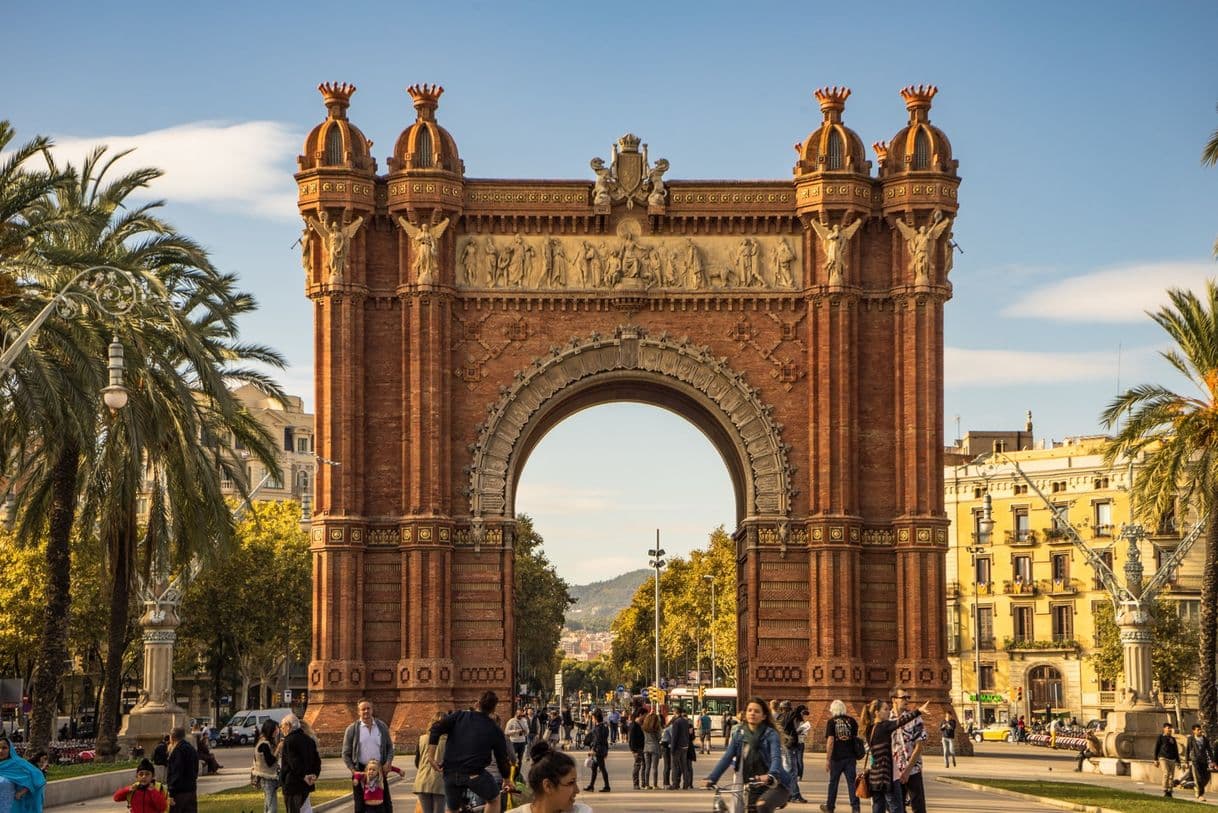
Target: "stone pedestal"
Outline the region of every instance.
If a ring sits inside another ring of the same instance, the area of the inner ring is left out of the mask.
[[[144,654],[143,686],[137,704],[125,718],[119,737],[120,748],[130,749],[137,744],[143,746],[149,756],[153,748],[175,726],[187,727],[188,713],[174,702],[173,683],[173,651],[177,627],[180,623],[176,601],[164,600],[177,594],[166,589],[155,599],[145,600],[145,612],[140,621],[143,628]]]
[[[1165,722],[1169,721],[1168,713],[1163,709],[1148,704],[1114,711],[1108,714],[1106,729],[1103,738],[1105,756],[1130,762],[1139,760],[1153,762],[1155,744]]]

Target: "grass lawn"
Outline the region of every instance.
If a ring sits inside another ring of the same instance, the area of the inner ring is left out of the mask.
[[[139,760],[122,760],[114,762],[92,762],[75,764],[55,765],[50,765],[48,780],[52,781],[115,771],[123,771],[129,773],[132,781],[134,781],[134,773]]]
[[[262,790],[247,785],[240,787],[198,797],[198,805],[199,813],[259,813],[263,809],[264,795]],[[315,806],[345,795],[349,796],[352,791],[351,779],[330,779],[318,781],[310,797]]]
[[[1191,799],[1193,790],[1176,789],[1174,799],[1149,795],[1145,793],[1111,789],[1096,785],[1070,782],[1054,782],[998,779],[975,777],[959,777],[964,781],[1006,790],[1065,801],[1071,803],[1089,805],[1131,813],[1165,813],[1190,808],[1199,810],[1210,808]]]

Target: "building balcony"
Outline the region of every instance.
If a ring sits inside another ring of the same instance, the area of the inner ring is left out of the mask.
[[[1108,538],[1114,536],[1114,526],[1110,524],[1103,524],[1093,526],[1093,536],[1096,538]]]
[[[995,585],[991,583],[976,583],[975,588],[975,595],[980,596],[991,596],[996,595]]]
[[[1023,547],[1035,545],[1038,540],[1036,532],[1031,530],[1015,531],[1009,530],[1004,532],[1005,540],[1008,545],[1015,547]]]
[[[1045,541],[1051,544],[1071,544],[1073,539],[1069,532],[1063,528],[1054,526],[1043,529],[1042,534]]]
[[[959,582],[954,581],[952,582],[948,582],[946,586],[946,595],[948,599],[958,599],[961,594]]]
[[[1081,645],[1074,639],[1055,635],[1052,640],[1040,640],[1023,637],[1017,638],[1008,638],[1004,640],[1003,649],[1013,654],[1026,652],[1067,654],[1072,653],[1078,653],[1081,649]]]
[[[1079,591],[1079,586],[1077,580],[1071,579],[1055,579],[1046,581],[1047,590],[1045,591],[1052,596],[1064,596],[1077,594]]]
[[[1007,595],[1036,595],[1038,591],[1035,582],[1014,581],[1003,581],[1003,593]]]

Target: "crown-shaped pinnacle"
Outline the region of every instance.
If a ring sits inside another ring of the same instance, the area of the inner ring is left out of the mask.
[[[887,161],[888,153],[888,146],[886,142],[878,141],[873,143],[872,147],[876,154],[878,162],[882,164]]]
[[[939,90],[935,85],[912,85],[903,88],[900,92],[906,104],[907,110],[911,111],[918,110],[929,110],[933,99]]]
[[[828,86],[816,90],[814,95],[827,119],[833,113],[840,114],[844,109],[846,100],[851,94],[851,90],[847,87]]]
[[[434,84],[413,84],[406,89],[412,98],[414,107],[421,118],[433,118],[440,97],[445,90],[442,86]]]
[[[348,83],[324,82],[318,85],[318,89],[323,96],[324,103],[333,118],[344,118],[346,110],[350,103],[350,98],[356,91],[356,86]]]

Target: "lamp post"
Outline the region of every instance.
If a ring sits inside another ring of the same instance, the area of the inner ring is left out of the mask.
[[[710,584],[711,594],[710,656],[711,660],[710,680],[710,684],[712,688],[716,686],[715,676],[716,662],[715,628],[716,612],[716,590],[714,577],[710,574],[704,574],[702,578]]]
[[[981,670],[980,581],[978,577],[978,556],[987,549],[995,523],[992,514],[992,500],[988,490],[984,496],[981,516],[977,523],[977,530],[973,535],[975,544],[967,547],[971,557],[974,581],[973,635],[974,641],[974,660],[976,689],[975,706],[975,725],[982,727],[982,691]]]
[[[661,571],[665,564],[663,557],[665,552],[660,546],[660,532],[657,528],[655,547],[647,552],[650,556],[649,565],[654,569],[655,621],[654,627],[655,643],[655,685],[658,690],[661,682],[660,667],[660,581]]]

